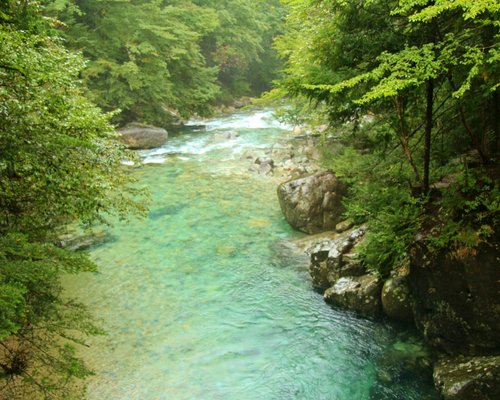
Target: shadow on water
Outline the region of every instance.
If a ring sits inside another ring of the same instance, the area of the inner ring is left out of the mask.
[[[185,134],[201,132],[200,133],[206,132],[207,127],[203,124],[195,124],[191,125],[185,124],[187,125],[176,125],[168,126],[167,129],[170,138],[175,137],[181,136]]]
[[[432,374],[432,354],[425,346],[415,335],[416,333],[409,327],[393,326],[394,338],[392,342],[386,347],[384,352],[377,357],[375,361],[377,373],[375,379],[370,389],[370,400],[392,400],[405,399],[409,388],[419,385],[421,388],[419,395],[419,400],[435,400],[440,398],[434,389]]]
[[[159,208],[153,210],[148,213],[148,218],[152,220],[155,220],[166,216],[170,216],[175,215],[179,213],[188,206],[188,204],[182,203],[181,204],[177,204],[168,206],[166,206]]]

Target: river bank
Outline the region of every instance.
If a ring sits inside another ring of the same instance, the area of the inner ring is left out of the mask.
[[[346,186],[331,172],[324,171],[305,175],[281,183],[277,189],[282,211],[290,225],[303,232],[314,235],[302,241],[301,247],[310,257],[309,270],[314,287],[323,295],[326,302],[368,316],[384,316],[390,319],[414,324],[428,345],[434,349],[434,380],[436,387],[446,400],[477,399],[497,399],[500,395],[500,363],[498,333],[500,329],[498,286],[500,279],[498,264],[500,249],[500,238],[491,237],[489,241],[472,248],[465,247],[436,249],[423,238],[435,225],[438,230],[440,221],[428,221],[414,240],[409,249],[408,262],[393,270],[389,276],[368,270],[356,255],[370,226],[355,226],[351,221],[343,220],[343,202],[347,200]],[[439,196],[439,187],[447,188],[450,184],[442,185],[433,184],[434,196]]]

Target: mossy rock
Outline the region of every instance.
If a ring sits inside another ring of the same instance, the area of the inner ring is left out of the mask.
[[[400,321],[405,321],[409,322],[413,321],[412,303],[412,299],[409,287],[408,286],[404,277],[390,277],[384,284],[381,295],[382,306],[386,315],[393,319]]]
[[[444,358],[437,362],[434,368],[434,378],[436,386],[441,392],[445,400],[492,400],[500,398],[500,356],[481,356],[477,357],[466,357]]]

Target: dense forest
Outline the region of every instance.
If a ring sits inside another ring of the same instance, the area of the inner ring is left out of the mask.
[[[78,357],[76,347],[85,345],[86,336],[102,334],[83,305],[63,295],[62,275],[97,270],[87,254],[63,249],[57,240],[69,224],[105,223],[108,217],[144,213],[147,197],[120,162],[135,157],[116,141],[115,127],[135,121],[162,126],[178,123],[194,115],[210,115],[214,108],[245,96],[257,96],[270,89],[265,98],[286,104],[284,114],[293,121],[328,121],[323,145],[325,164],[349,185],[346,216],[370,227],[361,255],[366,264],[384,276],[408,261],[408,251],[417,235],[423,236],[429,249],[453,248],[459,254],[471,253],[480,244],[500,240],[500,5],[497,0],[252,0],[1,0],[0,7],[0,397],[7,399],[79,399],[85,395],[84,379],[92,373]]]
[[[121,110],[114,122],[142,121],[159,124],[179,121],[195,113],[203,115],[209,113],[211,104],[231,101],[242,96],[255,95],[268,88],[276,74],[277,58],[270,45],[273,37],[279,32],[282,9],[277,0],[250,2],[242,0],[214,1],[208,0],[180,1],[50,1],[43,11],[65,24],[61,32],[67,47],[81,52],[88,62],[82,76],[92,101],[106,111]]]

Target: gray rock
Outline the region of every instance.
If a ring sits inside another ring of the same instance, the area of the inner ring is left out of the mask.
[[[287,169],[291,169],[296,167],[296,164],[290,159],[286,159],[283,163],[283,167]]]
[[[366,269],[359,259],[357,253],[351,252],[342,256],[342,264],[340,265],[339,276],[360,276],[366,274]]]
[[[273,169],[273,168],[271,164],[260,164],[259,166],[258,173],[262,175],[268,175],[272,173]]]
[[[320,289],[324,289],[328,288],[331,284],[329,277],[329,271],[327,262],[329,251],[322,250],[318,250],[311,254],[311,260],[309,268],[309,272],[312,279],[313,286]]]
[[[341,233],[350,229],[354,226],[354,222],[352,220],[348,219],[338,223],[335,228],[335,230],[339,233]]]
[[[324,296],[325,301],[331,304],[344,307],[351,310],[356,311],[364,315],[378,315],[381,311],[381,307],[380,294],[382,286],[380,279],[375,274],[368,274],[357,277],[342,277],[331,287],[325,291]]]
[[[274,163],[273,159],[267,156],[260,156],[262,157],[258,157],[255,161],[255,164],[262,165],[269,165],[272,167],[274,167]]]
[[[317,249],[321,248],[322,244],[326,248],[330,249],[330,242],[334,240],[338,237],[337,233],[332,231],[324,232],[312,235],[308,235],[302,238],[293,241],[294,245],[298,248],[303,252],[309,255]]]
[[[168,140],[168,134],[165,129],[138,123],[132,123],[116,131],[119,135],[119,140],[125,144],[129,149],[148,149],[162,146]]]
[[[314,127],[314,131],[320,133],[322,133],[325,132],[327,129],[328,131],[329,125],[325,124],[324,124]]]
[[[413,321],[412,304],[412,299],[409,287],[405,278],[400,276],[395,276],[386,280],[382,289],[381,298],[383,309],[386,315],[393,319],[401,321],[405,321],[409,322]]]
[[[233,102],[233,107],[237,109],[238,109],[249,106],[252,104],[253,99],[249,97],[243,97],[239,99],[238,99]]]
[[[100,245],[104,243],[110,239],[106,231],[102,230],[95,230],[90,232],[72,231],[59,235],[56,244],[61,247],[73,251],[79,251],[88,249],[92,247]]]
[[[500,348],[500,234],[490,238],[490,243],[482,243],[472,251],[466,249],[462,252],[445,249],[436,252],[426,247],[424,242],[416,243],[411,253],[410,271],[408,280],[414,300],[413,312],[417,328],[431,345],[449,353],[460,353],[472,355],[480,354]]]
[[[254,164],[250,166],[249,171],[261,175],[268,175],[272,174],[273,168],[270,164]]]
[[[228,131],[224,132],[219,132],[214,134],[212,139],[213,139],[214,142],[221,142],[239,137],[239,133],[235,131]]]
[[[440,390],[445,400],[493,400],[500,399],[500,356],[481,356],[477,357],[468,357],[444,358],[438,361],[434,367],[434,379],[436,387]]]
[[[281,208],[287,220],[291,226],[306,233],[316,233],[329,230],[333,230],[339,221],[344,210],[342,203],[342,199],[346,191],[345,185],[341,183],[335,175],[329,171],[325,171],[301,178],[288,181],[279,185],[278,190],[278,196]]]
[[[365,274],[366,270],[357,259],[355,254],[349,252],[361,241],[364,232],[364,228],[359,228],[354,230],[345,232],[342,234],[335,234],[318,242],[317,244],[309,249],[311,256],[311,260],[309,269],[313,284],[316,288],[325,289],[335,284],[339,278],[350,276],[359,276]]]

